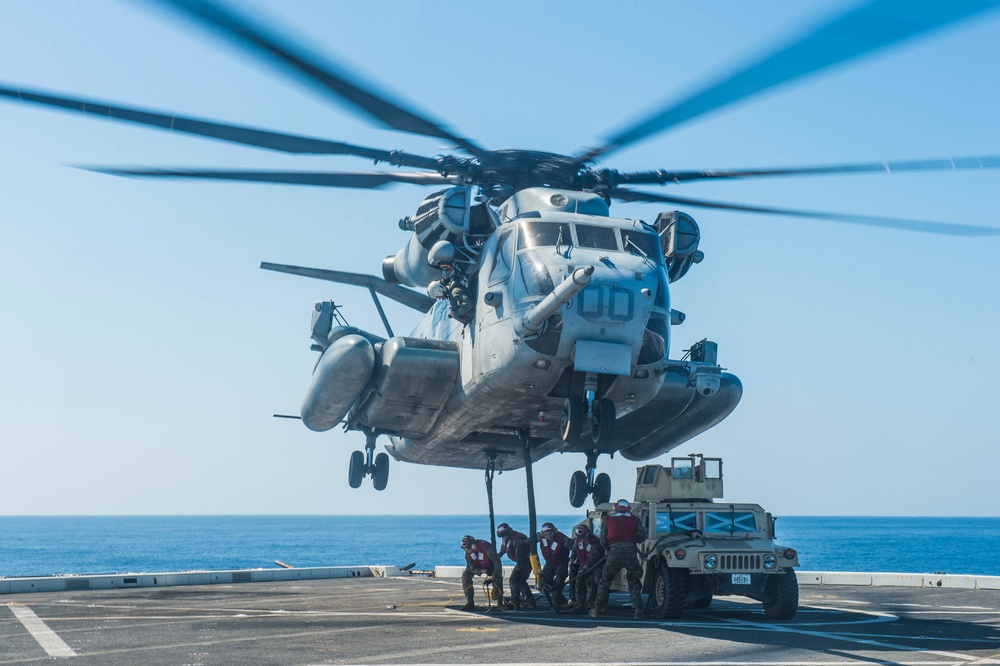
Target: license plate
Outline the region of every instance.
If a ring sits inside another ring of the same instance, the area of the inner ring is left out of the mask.
[[[732,585],[749,585],[751,582],[751,574],[732,574]]]

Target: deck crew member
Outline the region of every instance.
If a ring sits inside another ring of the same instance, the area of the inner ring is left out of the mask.
[[[511,593],[510,600],[515,610],[520,610],[522,603],[519,595],[524,594],[523,607],[533,609],[537,606],[532,593],[526,581],[531,571],[530,558],[530,545],[525,534],[515,531],[506,523],[501,523],[497,528],[496,535],[502,538],[501,551],[515,564],[510,576],[510,583]]]
[[[483,540],[476,539],[470,535],[464,535],[461,542],[462,548],[465,552],[466,568],[462,575],[462,583],[467,603],[460,610],[467,611],[475,611],[473,577],[479,575],[486,575],[499,590],[502,599],[503,587],[503,572],[499,557],[491,543]]]
[[[628,587],[634,609],[634,619],[640,619],[642,612],[641,585],[641,570],[637,555],[637,542],[647,540],[647,531],[639,519],[631,514],[631,507],[627,500],[621,499],[616,502],[613,512],[605,516],[601,526],[600,541],[607,554],[598,589],[597,599],[589,614],[596,619],[602,610],[606,609],[611,581],[622,568],[626,569]]]
[[[592,607],[596,598],[605,552],[600,540],[587,525],[581,524],[576,527],[574,531],[573,553],[570,567],[572,581],[574,605],[572,609],[572,613],[583,613],[587,612],[588,607]]]
[[[553,610],[558,610],[566,601],[563,592],[568,571],[568,566],[572,548],[572,540],[556,528],[553,523],[547,522],[542,525],[538,535],[539,548],[545,560],[540,576],[541,583],[551,590],[551,601]]]

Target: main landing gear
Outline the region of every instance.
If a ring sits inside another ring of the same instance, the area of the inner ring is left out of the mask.
[[[373,485],[376,490],[381,491],[385,489],[387,485],[389,470],[389,455],[384,452],[374,456],[374,451],[378,434],[374,431],[365,431],[366,437],[365,452],[357,451],[353,452],[350,459],[349,474],[349,485],[353,488],[359,488],[365,476],[372,476]]]
[[[595,506],[609,502],[611,495],[611,480],[608,474],[604,473],[596,474],[596,467],[599,451],[594,450],[587,452],[586,472],[580,471],[574,472],[571,478],[569,492],[571,505],[576,508],[582,507],[588,495],[592,496]]]

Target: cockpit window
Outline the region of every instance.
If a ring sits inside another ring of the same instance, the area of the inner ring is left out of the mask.
[[[555,246],[561,243],[566,246],[571,245],[571,239],[569,225],[565,224],[545,222],[524,222],[521,226],[521,231],[518,244],[518,249],[533,248],[548,246]]]
[[[517,297],[527,296],[548,295],[554,288],[554,284],[550,274],[544,262],[536,251],[529,250],[520,254],[518,258],[520,269],[521,283],[518,290]]]
[[[577,224],[576,228],[579,245],[582,248],[588,248],[610,250],[615,251],[619,249],[616,234],[614,228]]]
[[[622,238],[625,251],[638,256],[644,256],[655,262],[660,253],[660,247],[658,237],[650,233],[644,232],[622,230]]]
[[[490,284],[505,280],[510,274],[512,266],[513,242],[512,243],[513,231],[509,231],[499,239],[495,257],[490,276]]]

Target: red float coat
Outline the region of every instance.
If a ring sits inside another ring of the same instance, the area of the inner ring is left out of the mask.
[[[591,533],[588,537],[576,539],[574,543],[574,551],[577,561],[581,567],[585,568],[596,546],[599,550],[600,539]]]
[[[539,539],[539,546],[546,563],[559,563],[568,561],[570,553],[570,549],[567,545],[571,542],[566,535],[557,530],[555,534],[552,538],[541,536]]]
[[[465,556],[468,565],[476,569],[488,572],[492,570],[493,564],[488,555],[488,549],[492,546],[489,542],[477,539],[473,549],[466,551]]]
[[[605,517],[606,533],[606,539],[609,546],[622,542],[631,543],[637,543],[638,539],[637,518],[631,514],[621,513],[614,513]]]
[[[503,538],[501,545],[503,552],[506,553],[509,559],[514,562],[518,562],[518,555],[517,550],[523,545],[527,546],[527,535],[516,531],[512,531]]]

